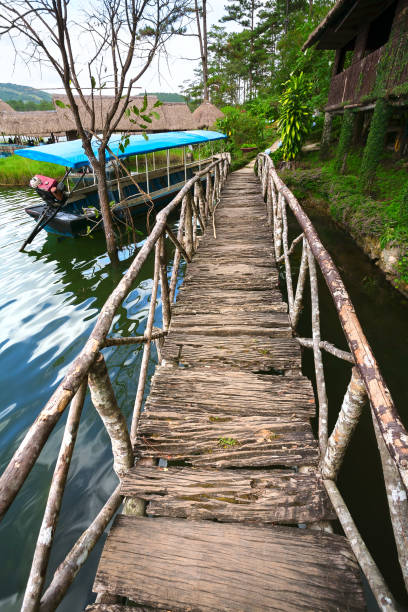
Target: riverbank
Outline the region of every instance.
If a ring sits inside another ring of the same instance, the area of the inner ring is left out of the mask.
[[[58,179],[64,175],[66,169],[62,166],[43,162],[38,162],[13,155],[9,157],[0,159],[0,187],[11,187],[28,186],[30,180],[36,173]]]
[[[369,197],[361,191],[359,183],[359,172],[361,157],[357,152],[348,154],[346,174],[340,176],[334,167],[334,160],[322,163],[318,156],[318,152],[311,152],[303,155],[302,160],[291,170],[282,170],[281,174],[283,179],[299,200],[308,206],[327,213],[338,224],[350,234],[357,244],[384,273],[388,281],[407,298],[408,296],[408,220],[403,210],[402,192],[408,178],[406,161],[396,161],[389,156],[385,157],[377,172],[378,179],[375,193]]]

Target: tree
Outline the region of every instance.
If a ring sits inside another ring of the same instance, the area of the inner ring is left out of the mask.
[[[228,0],[228,4],[225,6],[226,14],[221,21],[225,22],[232,21],[240,25],[249,32],[249,49],[250,53],[249,58],[249,70],[248,75],[249,85],[249,98],[251,98],[253,94],[253,70],[255,66],[254,58],[255,34],[255,25],[257,12],[263,3],[259,0],[241,0],[239,3],[234,0]]]
[[[150,66],[155,55],[172,35],[183,32],[182,21],[189,0],[96,0],[80,10],[67,0],[0,0],[0,37],[8,35],[16,51],[27,63],[34,62],[53,68],[58,75],[65,90],[79,136],[98,180],[98,192],[108,251],[111,261],[117,261],[117,249],[107,189],[106,170],[107,149],[109,140],[130,103],[134,86]],[[113,90],[112,101],[102,109],[102,126],[97,149],[93,140],[96,126],[97,96],[107,90]],[[76,99],[78,95],[86,116],[86,121],[81,115]],[[29,44],[21,49],[21,38]],[[143,113],[142,120],[149,116]]]
[[[194,7],[195,5],[195,12],[197,28],[197,33],[199,41],[202,69],[203,97],[204,102],[209,102],[208,79],[208,47],[207,24],[207,0],[201,0],[201,7],[199,4],[198,0],[195,0]]]

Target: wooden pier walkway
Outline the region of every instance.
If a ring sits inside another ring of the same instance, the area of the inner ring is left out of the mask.
[[[247,167],[230,175],[215,214],[217,238],[209,225],[177,298],[169,333],[162,350],[163,363],[156,369],[146,407],[139,424],[139,438],[133,451],[141,459],[122,480],[122,493],[128,497],[146,500],[146,517],[118,515],[106,541],[94,585],[95,592],[122,596],[144,608],[178,611],[243,610],[365,610],[359,568],[346,537],[321,530],[322,523],[336,518],[317,471],[320,452],[309,421],[316,411],[311,382],[301,374],[301,356],[278,285],[278,273],[260,185],[251,168]],[[87,608],[91,611],[132,611],[134,607],[100,603]]]

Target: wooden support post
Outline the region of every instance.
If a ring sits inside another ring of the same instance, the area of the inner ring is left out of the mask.
[[[185,250],[174,234],[170,227],[166,224],[166,231],[170,239],[178,250],[179,250],[181,254],[186,261],[187,262],[191,262],[191,260],[188,256]]]
[[[350,381],[345,395],[343,401],[335,427],[327,443],[326,452],[321,463],[321,471],[324,479],[336,480],[339,471],[347,448],[361,415],[364,404],[367,398],[365,386],[361,379],[357,368],[353,367]]]
[[[169,296],[169,286],[167,274],[167,259],[164,235],[162,235],[158,241],[158,248],[160,264],[160,280],[161,292],[162,308],[163,328],[164,332],[168,330],[170,325],[171,311]]]
[[[289,310],[290,317],[292,317],[294,301],[293,291],[293,287],[291,271],[291,266],[288,251],[288,228],[286,210],[286,201],[284,197],[285,196],[281,196],[281,206],[283,226],[282,240],[283,246],[284,257],[285,267],[285,273],[288,298]]]
[[[400,565],[406,588],[408,589],[408,508],[407,491],[402,481],[399,473],[387,449],[374,414],[372,412],[372,419],[381,460],[385,486],[390,513],[391,521]]]
[[[71,402],[63,437],[53,476],[33,559],[30,573],[21,610],[25,612],[33,612],[37,610],[39,604],[46,575],[50,553],[58,520],[67,478],[70,465],[87,388],[87,379],[85,379]]]
[[[155,246],[155,259],[153,284],[148,316],[146,327],[145,334],[149,340],[145,343],[143,353],[139,376],[138,384],[132,418],[130,439],[132,444],[135,442],[137,435],[137,430],[143,399],[151,347],[151,339],[155,313],[159,278],[160,272],[160,245],[158,240]]]
[[[213,207],[212,192],[213,192],[212,185],[212,179],[211,174],[209,171],[206,175],[206,219],[208,216],[212,211]]]
[[[204,232],[206,226],[205,209],[205,205],[202,186],[200,181],[196,181],[194,188],[194,196],[197,207],[200,214],[200,219],[201,219],[200,223],[202,223],[202,232]]]
[[[315,369],[317,391],[319,408],[318,420],[319,424],[319,434],[318,432],[320,450],[322,457],[326,451],[328,432],[328,405],[324,375],[323,362],[320,347],[320,319],[317,278],[316,267],[314,257],[310,249],[309,245],[307,245],[308,257],[308,262],[310,277],[312,316],[312,324],[313,346]]]
[[[280,256],[282,247],[282,200],[283,196],[278,192],[277,198],[275,190],[274,188],[272,194],[273,198],[275,215],[274,213],[274,235],[275,257],[277,260]]]
[[[269,226],[273,226],[273,192],[274,188],[272,179],[268,170],[267,187],[266,196],[267,218],[267,225]]]
[[[169,294],[170,304],[173,304],[174,301],[178,277],[178,272],[180,261],[180,251],[177,249],[175,252],[173,262],[173,266],[170,283],[170,292]],[[187,200],[186,195],[183,199],[180,214],[178,231],[177,235],[177,239],[180,244],[183,244],[183,237],[185,221],[186,208]]]
[[[186,202],[185,225],[185,246],[186,252],[190,259],[192,258],[194,251],[193,235],[192,216],[191,194],[189,191],[186,197]]]
[[[93,365],[90,369],[88,379],[92,402],[100,416],[110,437],[114,461],[113,467],[118,477],[123,476],[133,464],[134,460],[126,420],[117,403],[108,373],[103,355],[100,352]]]
[[[92,550],[121,504],[123,498],[120,494],[120,486],[118,486],[92,523],[82,534],[64,560],[57,569],[49,586],[42,597],[39,609],[39,612],[54,612],[59,604]]]
[[[367,548],[361,536],[335,483],[331,480],[323,480],[325,487],[344,531],[363,573],[367,580],[379,606],[382,612],[394,612],[398,609],[397,605],[382,576],[375,562]]]
[[[291,323],[294,330],[296,329],[299,319],[303,302],[303,296],[307,273],[308,265],[307,245],[304,236],[303,238],[302,253],[300,266],[296,290],[291,318]]]

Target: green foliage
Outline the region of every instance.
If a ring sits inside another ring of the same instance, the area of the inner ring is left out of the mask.
[[[360,174],[361,178],[361,184],[365,192],[369,192],[372,188],[374,182],[376,170],[379,162],[384,152],[384,148],[386,132],[391,111],[389,104],[383,98],[379,98],[376,103],[373,115],[366,145],[362,161]]]
[[[38,102],[34,101],[10,100],[6,101],[14,110],[19,111],[34,111],[38,110],[39,111],[54,110],[54,106],[52,101],[43,100]]]
[[[28,185],[30,179],[36,174],[40,174],[48,176],[52,178],[59,178],[63,176],[65,171],[64,167],[53,164],[49,164],[44,162],[38,162],[25,158],[14,155],[9,157],[0,159],[0,185],[4,186],[9,185],[20,186],[24,186]]]
[[[282,149],[283,159],[287,161],[295,159],[301,149],[304,140],[310,130],[311,124],[312,112],[310,106],[310,99],[311,85],[309,81],[302,72],[298,76],[292,75],[289,80],[285,83],[285,89],[280,99],[279,114],[279,128],[282,141]]]
[[[335,164],[335,169],[339,172],[344,173],[346,160],[351,145],[353,132],[354,116],[353,112],[350,110],[345,110],[343,117],[342,126],[340,134],[340,137],[336,153]]]
[[[378,183],[375,198],[361,190],[360,179],[361,153],[357,151],[348,154],[347,174],[340,176],[335,168],[335,159],[322,164],[317,153],[309,154],[302,162],[302,168],[292,171],[285,171],[282,177],[299,199],[305,198],[312,199],[314,203],[321,202],[325,207],[329,206],[331,214],[335,220],[350,228],[354,236],[368,237],[377,240],[381,249],[394,245],[400,248],[401,255],[397,264],[397,279],[394,284],[408,283],[408,187],[406,169],[403,162],[394,161],[391,167],[386,158],[378,166],[376,172]]]
[[[324,51],[313,48],[303,52],[302,47],[308,36],[320,22],[332,5],[332,0],[314,0],[312,5],[308,0],[266,0],[262,2],[247,0],[239,3],[233,0],[225,6],[225,16],[220,22],[234,22],[240,25],[240,31],[228,31],[221,25],[213,25],[208,34],[208,59],[210,100],[217,106],[244,104],[246,109],[270,121],[276,119],[278,102],[283,82],[288,80],[292,72],[296,74],[303,72],[311,82],[310,102],[313,109],[323,108],[327,101],[333,51]],[[193,80],[185,83],[184,91],[192,108],[198,106],[202,100],[202,70],[197,69]]]
[[[265,138],[264,131],[265,121],[261,118],[253,115],[241,107],[228,106],[221,109],[224,114],[224,117],[216,121],[216,128],[227,134],[229,138],[227,146],[231,152],[241,147],[244,143],[249,141],[253,142],[258,146],[262,146]]]
[[[401,197],[399,207],[399,214],[400,222],[406,226],[407,226],[408,229],[408,181],[401,193]]]

